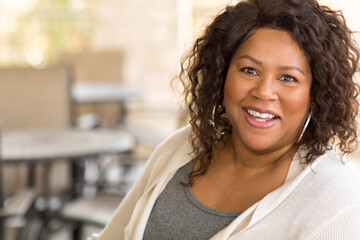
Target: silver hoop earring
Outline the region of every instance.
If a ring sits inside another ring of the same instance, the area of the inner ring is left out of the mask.
[[[225,134],[230,131],[228,129],[224,124],[229,121],[228,120],[227,114],[225,108],[223,104],[221,104],[214,107],[212,113],[212,118],[210,121],[211,124],[214,128],[217,133],[221,135],[225,135]],[[219,126],[214,122],[216,122],[215,117],[216,119],[217,112],[220,113],[218,122]]]
[[[312,116],[312,110],[308,115],[308,116],[304,125],[303,129],[296,142],[297,145],[301,140],[308,126]]]

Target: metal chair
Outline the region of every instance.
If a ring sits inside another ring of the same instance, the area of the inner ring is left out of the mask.
[[[122,51],[114,50],[103,50],[101,51],[88,51],[76,53],[63,53],[60,58],[60,61],[67,64],[71,64],[74,68],[76,78],[75,83],[98,83],[118,84],[123,82],[123,71],[124,55]],[[85,116],[89,114],[96,114],[98,122],[95,124],[99,124],[103,126],[112,126],[118,123],[119,117],[124,110],[118,102],[75,102],[75,113],[77,117]]]
[[[69,224],[73,228],[72,237],[73,240],[77,240],[84,239],[84,230],[88,226],[103,228],[111,217],[136,178],[144,165],[143,161],[135,159],[130,152],[118,155],[99,156],[99,158],[86,161],[87,166],[81,169],[84,169],[82,187],[74,198],[66,202],[60,213],[61,219]],[[117,176],[111,177],[115,172]]]

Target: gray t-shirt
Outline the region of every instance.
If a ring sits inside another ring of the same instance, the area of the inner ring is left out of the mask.
[[[210,208],[198,201],[192,193],[190,187],[182,185],[181,182],[186,183],[188,182],[188,174],[192,171],[195,161],[193,160],[178,170],[159,196],[154,205],[146,226],[143,239],[146,240],[175,240],[194,239],[198,240],[205,239],[209,239],[232,222],[235,218],[243,212],[223,212]]]

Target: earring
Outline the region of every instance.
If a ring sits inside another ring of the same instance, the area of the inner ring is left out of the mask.
[[[224,110],[224,106],[222,104],[214,106],[213,110],[212,111],[212,116],[210,121],[212,126],[216,129],[214,130],[217,130],[217,127],[215,123],[216,121],[216,117],[219,116],[220,118],[221,120],[221,118],[224,113],[223,114]]]
[[[296,144],[300,142],[307,128],[312,116],[312,110],[308,115],[308,116],[304,125],[303,129],[296,142]]]
[[[221,104],[214,107],[212,113],[212,118],[210,121],[211,124],[214,128],[217,133],[221,135],[225,135],[227,132],[231,132],[229,130],[229,127],[227,127],[228,123],[228,117],[225,108],[223,104]],[[215,120],[216,116],[218,116],[217,121],[216,118]],[[215,123],[216,121],[217,123],[217,124]]]
[[[220,120],[222,124],[226,124],[227,121],[228,123],[228,117],[226,112],[220,115]],[[225,135],[228,131],[229,132],[227,128],[224,126],[223,126],[220,132],[221,135]]]

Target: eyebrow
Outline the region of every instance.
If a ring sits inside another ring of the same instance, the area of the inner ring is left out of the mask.
[[[238,60],[243,59],[247,59],[253,62],[258,65],[262,66],[263,65],[261,61],[254,58],[248,55],[246,55],[239,57]]]
[[[243,59],[247,59],[251,61],[260,66],[262,66],[263,65],[261,61],[255,58],[248,55],[246,55],[239,57],[238,60]],[[305,74],[300,68],[293,66],[281,66],[280,69],[283,70],[296,70],[298,71],[305,76]]]
[[[292,66],[283,66],[279,69],[284,70],[297,70],[298,71],[305,76],[305,74],[300,68]]]

